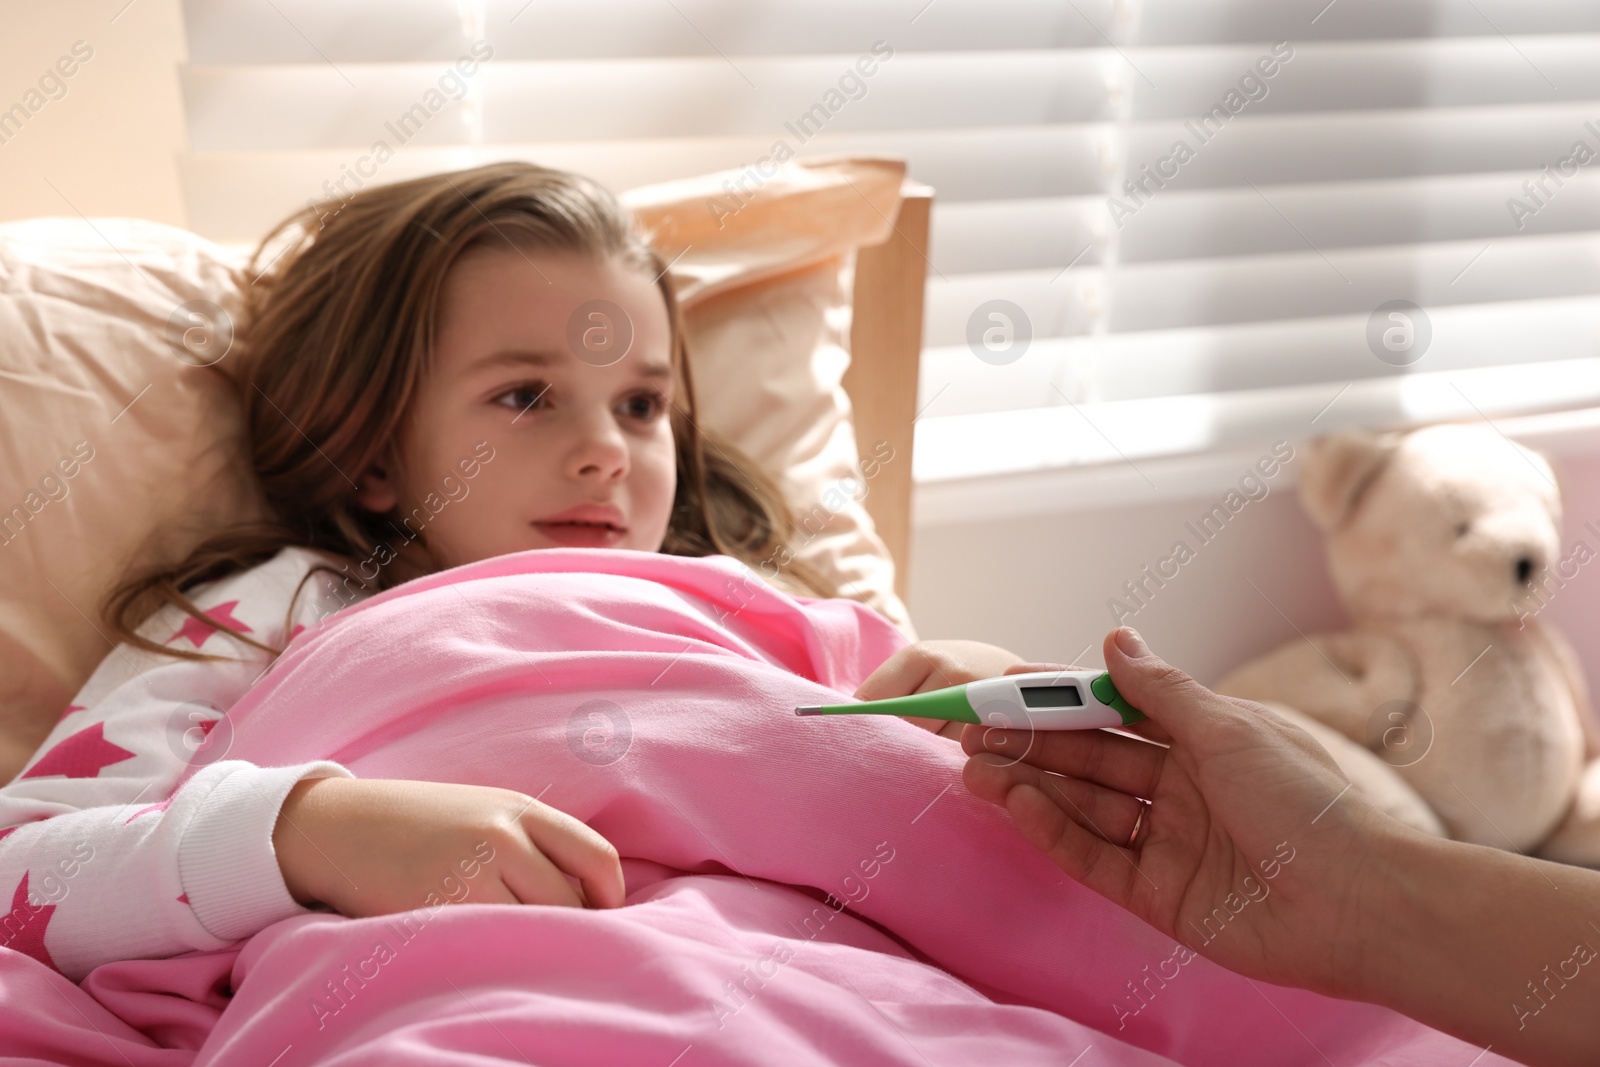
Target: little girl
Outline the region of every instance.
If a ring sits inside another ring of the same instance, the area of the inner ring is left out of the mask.
[[[477,856],[470,902],[617,907],[625,892],[616,850],[586,825],[521,793],[482,786],[358,779],[332,761],[269,768],[226,759],[229,710],[298,633],[364,596],[425,574],[506,553],[560,546],[611,547],[696,556],[724,553],[754,566],[781,546],[794,527],[775,485],[731,446],[698,427],[682,329],[666,267],[610,195],[592,181],[532,165],[507,163],[366,190],[336,208],[313,206],[279,226],[255,254],[237,349],[228,362],[243,401],[252,464],[272,517],[211,536],[175,567],[129,575],[106,602],[111,631],[120,639],[19,777],[0,791],[0,889],[13,892],[0,941],[78,980],[103,962],[223,946],[314,906],[362,917],[423,906],[453,857]],[[986,644],[928,642],[896,652],[861,688],[862,697],[888,696],[1000,673],[1018,658]],[[795,560],[778,577],[796,595],[837,595],[823,575]]]

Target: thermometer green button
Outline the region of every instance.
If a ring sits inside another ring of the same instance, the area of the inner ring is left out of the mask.
[[[1146,717],[1126,701],[1116,689],[1108,673],[1102,673],[1089,684],[1093,695],[1103,704],[1113,708],[1123,715],[1125,724],[1131,724],[1142,720]]]
[[[1118,693],[1107,672],[1090,670],[1038,672],[1001,676],[932,691],[874,701],[796,707],[796,715],[875,714],[931,718],[1013,729],[1067,730],[1131,725],[1146,718]]]

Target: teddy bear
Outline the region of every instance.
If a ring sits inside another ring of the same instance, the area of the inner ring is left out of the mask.
[[[1582,541],[1566,560],[1559,556],[1560,499],[1551,465],[1486,423],[1437,425],[1407,432],[1344,432],[1312,441],[1301,472],[1300,500],[1313,522],[1325,532],[1328,568],[1353,624],[1344,631],[1300,637],[1230,673],[1217,691],[1265,704],[1317,737],[1355,788],[1395,818],[1429,834],[1600,868],[1600,732],[1591,715],[1581,668],[1564,638],[1537,613],[1590,552]]]

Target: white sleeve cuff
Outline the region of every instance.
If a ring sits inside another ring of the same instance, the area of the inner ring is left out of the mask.
[[[320,761],[293,766],[263,768],[241,761],[224,761],[206,768],[180,791],[178,802],[192,810],[178,847],[178,875],[194,916],[207,931],[222,940],[246,938],[278,920],[309,912],[294,900],[284,881],[273,845],[273,834],[284,798],[294,785],[307,778],[354,776],[336,762]]]

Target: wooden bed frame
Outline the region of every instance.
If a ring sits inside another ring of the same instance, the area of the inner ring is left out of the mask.
[[[889,240],[860,250],[856,262],[851,339],[852,360],[842,382],[852,404],[855,434],[859,450],[866,455],[878,441],[888,441],[894,454],[873,479],[863,503],[895,562],[895,590],[903,600],[907,600],[910,554],[912,488],[913,424],[916,416],[932,188],[908,179],[903,187],[901,205]]]

